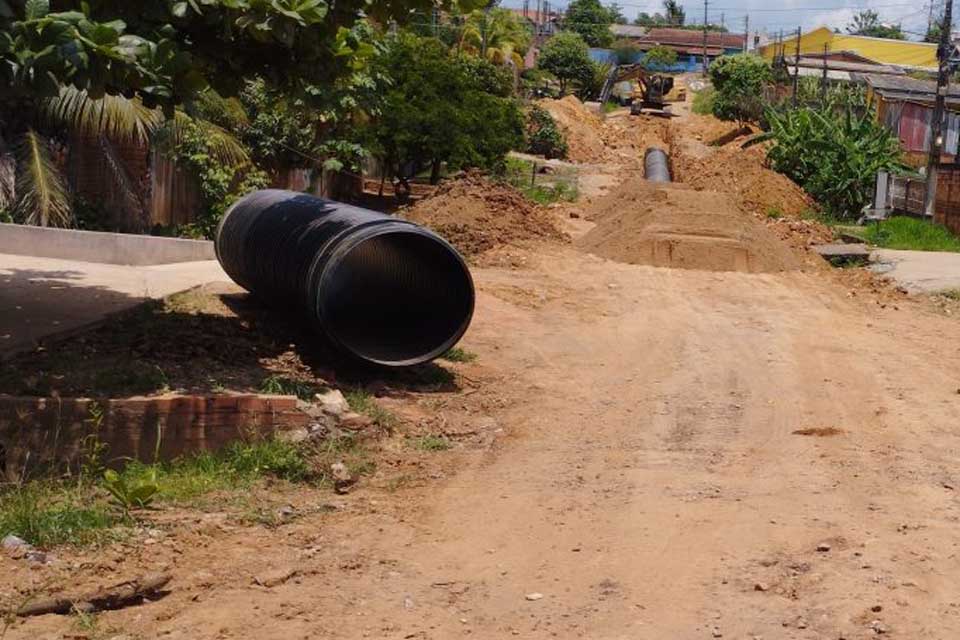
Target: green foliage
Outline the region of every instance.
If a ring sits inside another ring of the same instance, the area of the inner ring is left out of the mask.
[[[826,109],[841,112],[851,108],[855,112],[863,112],[867,106],[867,92],[865,86],[857,83],[837,84],[828,85],[825,94],[821,91],[821,79],[812,77],[802,77],[798,83],[798,103],[805,105],[817,104]]]
[[[125,514],[134,509],[144,509],[151,505],[159,490],[156,469],[152,467],[147,474],[132,481],[113,470],[106,470],[103,475],[102,485],[111,496],[111,504],[121,512]]]
[[[880,21],[878,13],[873,10],[865,9],[854,15],[852,22],[847,27],[848,33],[855,35],[901,40],[905,40],[906,37],[900,24],[885,24]]]
[[[616,13],[605,7],[597,0],[572,0],[568,5],[563,22],[564,29],[579,34],[589,47],[606,47],[612,42],[613,38],[610,27],[617,17]]]
[[[452,362],[468,363],[477,360],[477,355],[460,347],[453,347],[441,356],[441,358]]]
[[[559,158],[566,158],[568,151],[568,146],[564,135],[549,112],[534,103],[528,112],[527,117],[527,151],[533,154],[542,155],[548,159]]]
[[[713,114],[714,104],[716,92],[712,87],[707,87],[698,92],[694,93],[692,105],[692,112],[702,115],[708,115]]]
[[[388,429],[392,429],[398,425],[399,421],[396,415],[382,407],[370,393],[362,389],[351,389],[343,394],[350,408],[354,412],[359,413],[367,416],[383,428]]]
[[[480,56],[497,65],[512,63],[516,68],[523,69],[523,55],[528,49],[531,39],[531,35],[521,17],[514,12],[503,8],[495,7],[493,8],[473,11],[466,16],[458,45],[461,50]]]
[[[576,200],[579,195],[576,174],[571,175],[558,172],[544,176],[534,173],[534,163],[524,159],[515,157],[508,157],[502,174],[500,178],[518,190],[527,198],[542,205],[546,205],[556,202],[571,202]]]
[[[543,47],[537,61],[538,68],[549,72],[555,76],[560,83],[561,94],[565,94],[570,83],[585,84],[592,82],[595,72],[595,66],[589,56],[588,45],[579,34],[571,32],[561,32],[549,39]]]
[[[218,224],[230,206],[241,197],[254,190],[264,188],[270,184],[266,173],[249,163],[234,166],[226,165],[217,160],[211,147],[211,140],[204,128],[194,123],[186,123],[183,128],[179,139],[171,151],[175,161],[197,180],[204,207],[194,222],[180,230],[183,235],[212,239],[215,235]]]
[[[411,443],[414,448],[424,451],[433,452],[445,451],[451,449],[453,445],[449,439],[444,436],[436,435],[427,435],[418,437],[411,438]]]
[[[622,39],[614,42],[611,47],[617,59],[617,63],[620,65],[630,64],[636,62],[642,55],[643,51],[633,40],[627,39]]]
[[[385,88],[382,107],[372,126],[373,150],[396,176],[404,179],[430,166],[433,181],[439,178],[441,166],[445,163],[449,169],[476,167],[492,168],[503,162],[504,154],[521,143],[523,134],[523,118],[517,103],[508,97],[513,86],[509,71],[480,58],[452,56],[439,40],[401,33],[388,40],[386,52],[379,61],[379,72],[392,79],[390,85]]]
[[[652,69],[664,69],[672,67],[677,63],[678,57],[676,51],[663,46],[658,45],[650,49],[645,55],[643,59],[643,64],[645,68]]]
[[[64,543],[86,544],[104,540],[109,536],[109,529],[118,524],[118,517],[104,505],[93,500],[87,491],[63,484],[39,480],[0,491],[0,539],[9,534],[17,535],[29,543],[45,548]]]
[[[773,78],[771,65],[766,59],[750,54],[737,54],[720,57],[711,64],[708,72],[716,93],[713,102],[713,112],[716,117],[725,120],[737,120],[741,125],[747,122],[760,120],[764,110],[763,96],[764,90]]]
[[[828,214],[840,219],[857,218],[864,206],[869,203],[877,171],[894,171],[902,168],[899,140],[869,114],[861,117],[856,116],[849,110],[841,114],[828,110],[823,111],[806,108],[781,112],[769,109],[766,116],[770,129],[765,137],[775,141],[767,155],[774,169],[790,177],[815,198]]]
[[[897,216],[876,224],[871,224],[865,228],[864,236],[867,242],[883,247],[894,249],[926,251],[960,252],[960,238],[953,234],[945,227],[927,220],[904,216]]]
[[[315,384],[303,381],[275,375],[271,375],[264,379],[260,388],[261,393],[277,395],[289,395],[296,396],[303,400],[312,400],[316,394],[321,390],[319,386]]]

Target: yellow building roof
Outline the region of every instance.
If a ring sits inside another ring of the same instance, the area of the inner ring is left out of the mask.
[[[936,44],[835,33],[827,27],[821,27],[800,36],[800,54],[823,54],[825,44],[830,52],[848,51],[878,63],[908,67],[935,70],[938,66]],[[764,58],[773,59],[777,46],[774,42],[760,48],[760,53]],[[793,55],[796,51],[796,37],[783,40],[786,55]]]

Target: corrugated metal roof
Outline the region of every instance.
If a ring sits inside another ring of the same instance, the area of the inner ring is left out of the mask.
[[[850,62],[826,58],[826,66],[828,71],[833,70],[840,71],[866,73],[897,75],[905,75],[905,72],[900,68],[888,65]],[[801,56],[799,62],[799,67],[806,67],[822,69],[824,65],[824,58]],[[793,55],[785,57],[788,67],[793,67],[795,58]]]
[[[633,25],[612,24],[610,27],[611,32],[617,37],[630,38],[639,38],[645,36],[647,33],[647,29],[641,26]]]
[[[925,69],[937,69],[937,44],[900,40],[886,39],[835,33],[827,27],[821,27],[800,36],[800,53],[823,53],[825,45],[829,51],[849,51],[875,62],[903,67]],[[772,43],[760,48],[760,54],[771,60],[779,47]],[[786,38],[783,44],[787,53],[795,52],[797,38]]]
[[[667,45],[677,45],[686,46],[703,45],[703,31],[655,27],[649,29],[645,39]],[[707,35],[707,42],[708,46],[727,48],[741,48],[744,42],[745,34],[724,33],[710,31]]]
[[[827,74],[827,78],[831,80],[848,82],[852,81],[850,72],[846,71],[828,69]],[[814,68],[801,66],[797,70],[798,77],[804,77],[823,78],[823,70]],[[788,68],[790,76],[793,75],[794,68],[792,66]]]
[[[858,74],[858,78],[864,81],[873,89],[883,96],[894,94],[907,94],[919,97],[934,97],[936,93],[936,83],[932,81],[920,80],[905,75],[897,76],[874,74]],[[947,95],[954,98],[960,98],[960,85],[949,85]]]

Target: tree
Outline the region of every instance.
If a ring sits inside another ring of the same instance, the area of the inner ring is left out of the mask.
[[[665,19],[668,24],[672,26],[683,26],[685,22],[685,11],[676,0],[664,0],[663,5],[665,12]]]
[[[538,67],[553,74],[559,80],[561,93],[566,93],[568,87],[571,82],[583,84],[591,81],[595,71],[594,66],[589,56],[587,43],[578,33],[570,32],[561,32],[550,38],[541,50],[537,63]]]
[[[507,151],[523,143],[523,117],[515,101],[509,97],[512,89],[512,76],[508,71],[480,58],[451,55],[445,45],[438,40],[401,32],[387,41],[385,53],[377,63],[383,75],[391,80],[385,89],[384,104],[372,124],[370,137],[378,142],[374,151],[391,173],[403,183],[422,168],[431,168],[431,182],[438,181],[443,163],[452,168],[482,167],[491,168],[502,162]]]
[[[763,98],[764,90],[773,79],[772,68],[768,60],[751,54],[722,55],[710,65],[708,72],[716,93],[714,99],[713,112],[716,117],[726,120],[735,120],[742,124],[746,122],[758,120],[763,112]]]
[[[678,56],[675,50],[662,46],[655,46],[648,51],[643,59],[643,64],[645,68],[657,70],[667,69],[677,64]]]
[[[579,34],[589,47],[606,47],[612,42],[613,36],[609,27],[614,21],[615,15],[608,9],[601,4],[599,0],[572,0],[568,6],[563,23],[564,29]]]
[[[532,36],[515,13],[501,8],[494,8],[490,10],[475,10],[466,17],[459,45],[462,50],[477,54],[496,64],[504,65],[511,61],[518,70],[523,68],[523,56],[529,45]]]
[[[864,10],[854,15],[853,20],[847,27],[848,34],[890,39],[905,40],[905,35],[903,32],[900,24],[893,25],[889,25],[881,23],[877,12],[872,10]]]
[[[942,25],[938,22],[932,22],[928,28],[924,38],[924,42],[931,43],[935,43],[939,44],[942,31]]]
[[[611,3],[608,8],[608,10],[613,24],[628,24],[628,20],[623,13],[622,8],[618,3]]]

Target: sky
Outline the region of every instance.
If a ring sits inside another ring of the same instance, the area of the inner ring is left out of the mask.
[[[722,17],[725,25],[732,31],[742,33],[745,16],[749,15],[750,31],[761,30],[775,35],[781,29],[785,32],[801,27],[804,32],[823,25],[844,30],[855,14],[864,9],[871,9],[877,12],[884,23],[900,23],[910,39],[921,39],[926,30],[930,7],[929,2],[908,2],[904,0],[781,0],[775,3],[768,0],[710,0],[708,7],[709,23],[719,23]],[[654,13],[662,11],[662,2],[658,0],[623,0],[619,3],[624,13],[631,21],[640,12]],[[685,8],[688,21],[703,22],[703,1],[681,0],[680,4]],[[522,0],[503,0],[500,6],[518,8],[523,6]],[[554,0],[550,6],[566,8],[567,0]],[[942,0],[933,0],[936,13],[942,13]],[[529,6],[536,7],[536,0],[529,0]],[[606,5],[611,3],[607,0],[600,0]]]

